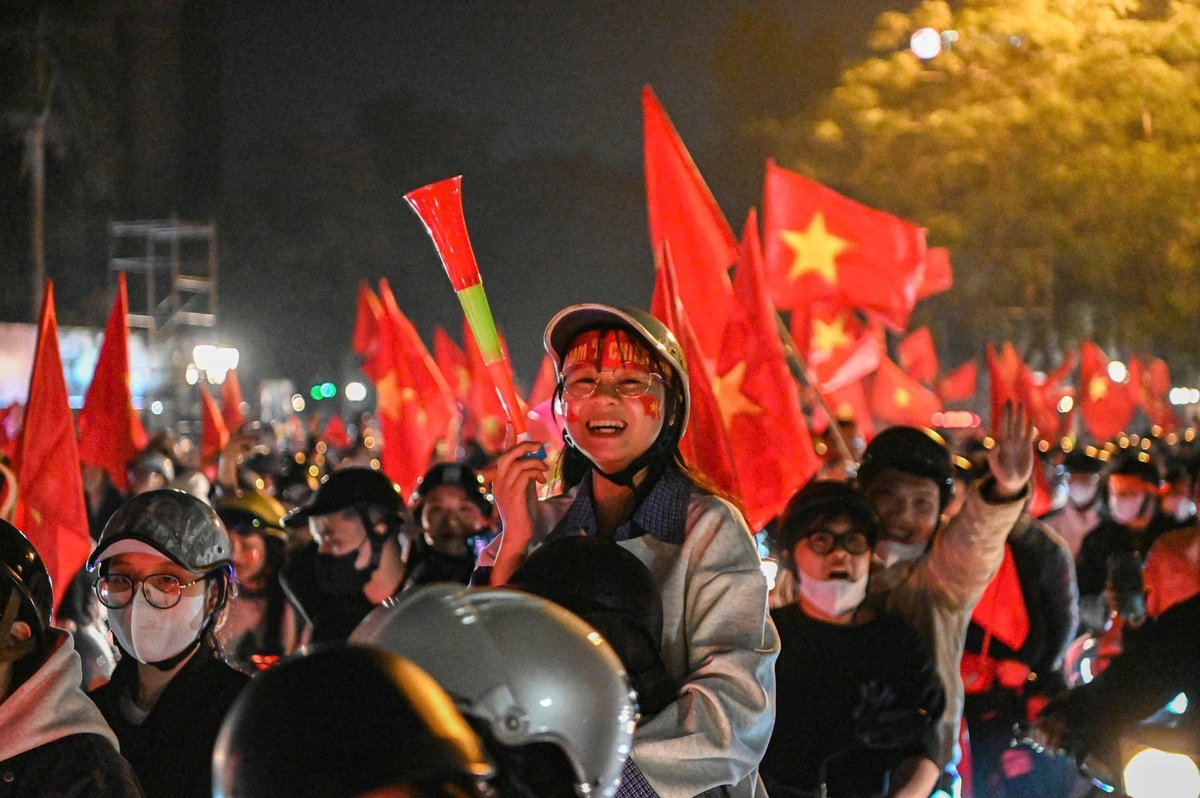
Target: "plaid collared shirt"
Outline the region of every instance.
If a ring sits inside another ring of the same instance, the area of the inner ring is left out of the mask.
[[[614,531],[615,541],[629,540],[647,534],[664,543],[681,546],[685,537],[688,509],[695,486],[672,464],[666,469],[627,522]],[[579,534],[594,535],[598,532],[592,497],[592,474],[590,470],[578,486],[575,498],[564,516],[546,538],[546,542]]]

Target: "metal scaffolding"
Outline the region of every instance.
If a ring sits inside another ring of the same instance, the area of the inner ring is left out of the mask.
[[[110,223],[110,270],[127,272],[130,312],[127,320],[131,326],[143,328],[150,332],[171,335],[200,327],[210,328],[216,325],[218,277],[216,222],[205,224],[185,222],[174,219]]]

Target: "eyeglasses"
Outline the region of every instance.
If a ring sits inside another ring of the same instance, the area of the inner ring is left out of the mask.
[[[814,553],[820,556],[828,555],[838,547],[853,555],[863,555],[870,549],[868,538],[861,532],[854,531],[838,534],[822,531],[818,531],[807,537],[809,546]]]
[[[662,379],[660,375],[637,370],[620,369],[615,371],[598,373],[590,369],[581,369],[564,375],[564,392],[573,399],[584,399],[593,395],[600,386],[602,374],[609,374],[611,383],[618,394],[623,397],[632,398],[643,396],[650,392],[655,378]]]
[[[169,609],[178,604],[181,599],[183,590],[206,579],[207,575],[202,575],[189,583],[182,583],[174,576],[167,574],[157,574],[148,576],[142,580],[134,580],[122,574],[109,574],[98,579],[94,586],[97,597],[104,606],[113,609],[119,609],[128,605],[134,597],[136,585],[140,584],[144,595],[148,603],[159,609]]]

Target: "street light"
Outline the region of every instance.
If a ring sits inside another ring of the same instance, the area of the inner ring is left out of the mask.
[[[347,384],[344,391],[347,400],[353,402],[361,402],[366,398],[367,392],[366,387],[360,382],[355,381]]]
[[[197,370],[205,372],[208,381],[214,384],[219,384],[223,383],[229,370],[237,369],[240,357],[239,351],[232,347],[218,347],[211,345],[206,344],[195,346],[193,350],[193,362]]]
[[[910,51],[918,58],[922,60],[929,60],[940,54],[942,50],[942,36],[938,31],[932,28],[927,27],[919,29],[913,33],[910,39]]]

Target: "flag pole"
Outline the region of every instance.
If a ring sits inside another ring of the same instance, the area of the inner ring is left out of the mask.
[[[777,309],[772,309],[777,330],[782,342],[785,358],[792,376],[800,386],[810,388],[817,403],[829,420],[829,427],[840,456],[849,471],[856,471],[858,465],[838,425],[837,420],[825,399],[811,380],[804,359],[795,343],[790,331]]]

